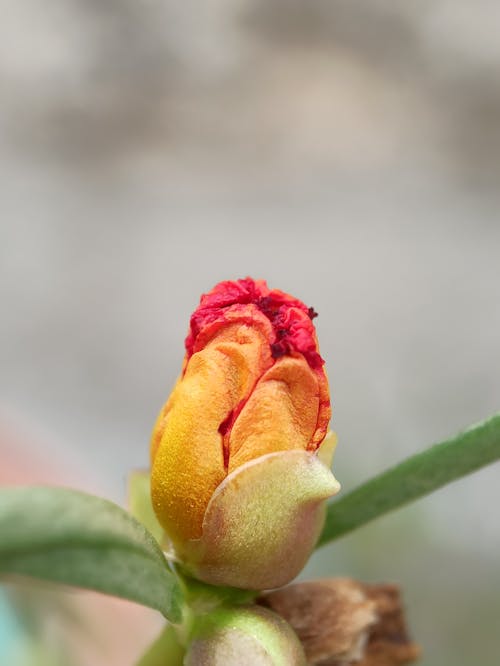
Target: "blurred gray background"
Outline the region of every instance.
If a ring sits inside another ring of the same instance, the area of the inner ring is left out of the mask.
[[[500,403],[500,4],[487,0],[406,2],[344,0],[206,1],[200,4],[149,0],[22,0],[16,3],[0,0],[0,105],[1,413],[5,429],[22,435],[15,454],[66,470],[71,483],[124,503],[127,471],[148,465],[148,440],[152,424],[180,369],[188,319],[201,294],[219,280],[252,275],[301,298],[319,312],[318,331],[331,382],[334,404],[333,426],[340,436],[334,469],[345,490],[412,453],[498,411]],[[370,581],[395,580],[403,585],[413,636],[424,646],[424,666],[496,666],[500,657],[500,532],[499,528],[500,468],[495,465],[316,553],[306,575],[354,575]]]

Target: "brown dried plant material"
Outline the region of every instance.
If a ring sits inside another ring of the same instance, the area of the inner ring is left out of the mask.
[[[408,635],[398,585],[388,584],[368,585],[360,584],[368,598],[376,604],[377,621],[371,629],[365,656],[361,662],[362,666],[397,666],[414,662],[419,658],[421,651],[418,645],[412,643]]]
[[[398,587],[394,585],[365,585],[351,579],[337,578],[295,584],[263,595],[258,601],[275,611],[287,620],[295,630],[304,647],[308,663],[312,666],[347,666],[353,664],[360,666],[399,666],[413,662],[420,654],[419,648],[408,639]]]

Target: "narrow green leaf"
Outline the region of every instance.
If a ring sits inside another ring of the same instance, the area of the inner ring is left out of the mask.
[[[100,498],[64,488],[36,487],[0,488],[0,574],[19,574],[86,588],[125,598],[160,611],[165,617],[175,622],[180,620],[181,593],[176,578],[169,569],[163,554],[155,540],[145,527],[119,506]]]
[[[318,543],[318,547],[336,539],[386,513],[390,512],[486,465],[500,459],[500,413],[472,427],[453,438],[436,445],[408,459],[365,483],[338,500],[331,503],[328,507],[324,529]]]

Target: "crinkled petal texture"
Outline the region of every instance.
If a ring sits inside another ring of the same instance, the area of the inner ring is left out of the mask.
[[[199,309],[192,315],[182,376],[158,418],[151,443],[152,474],[151,479],[153,507],[181,559],[202,579],[212,583],[254,588],[272,587],[288,581],[304,564],[318,534],[322,501],[336,492],[339,484],[318,458],[318,448],[324,442],[330,416],[328,384],[311,319],[315,312],[280,291],[270,291],[264,283],[248,279],[219,285],[202,299]]]
[[[196,619],[192,637],[184,661],[185,666],[307,666],[303,649],[296,635],[285,620],[269,610],[257,606],[222,607]]]

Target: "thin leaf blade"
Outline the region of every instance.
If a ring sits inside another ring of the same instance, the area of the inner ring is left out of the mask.
[[[177,580],[170,570],[158,545],[146,528],[123,509],[104,499],[67,489],[36,487],[0,488],[0,574],[19,574],[86,588],[125,598],[158,610],[171,621],[180,621],[181,592]]]
[[[500,412],[489,419],[470,428],[454,437],[411,457],[394,467],[368,481],[328,506],[325,524],[317,546],[318,547],[339,538],[365,524],[383,515],[430,493],[449,483],[500,459]]]

